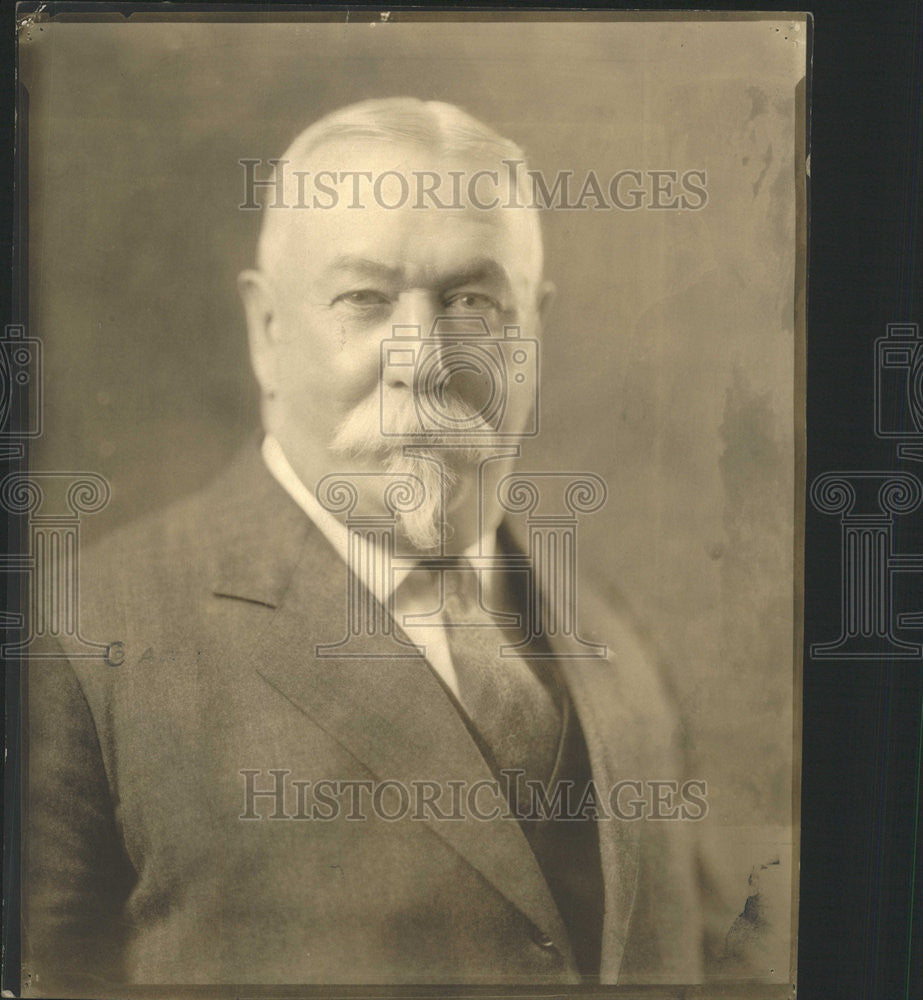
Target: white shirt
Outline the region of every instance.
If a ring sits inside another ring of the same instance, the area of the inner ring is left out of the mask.
[[[383,581],[380,573],[369,578],[368,567],[378,564],[375,558],[360,558],[358,567],[350,567],[370,593],[385,607],[393,593],[393,616],[411,641],[422,647],[429,664],[455,695],[459,696],[458,683],[448,644],[441,613],[429,619],[426,625],[406,624],[406,615],[428,615],[440,603],[431,575],[413,571],[411,567],[396,567],[389,576],[388,581]],[[276,439],[270,435],[265,435],[262,445],[263,460],[272,475],[327,539],[345,564],[349,565],[350,530],[330,512],[323,507],[294,471]],[[494,556],[496,548],[496,533],[488,533],[462,553],[467,558]],[[357,534],[356,541],[361,550],[373,543]]]

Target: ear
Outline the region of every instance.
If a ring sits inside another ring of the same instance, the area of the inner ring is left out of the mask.
[[[536,305],[537,311],[542,327],[546,323],[557,294],[557,289],[553,282],[545,280],[541,283],[536,294]]]
[[[272,395],[275,390],[275,349],[278,339],[278,322],[275,308],[273,291],[264,274],[257,270],[246,270],[239,273],[237,285],[245,310],[252,368],[264,395]]]

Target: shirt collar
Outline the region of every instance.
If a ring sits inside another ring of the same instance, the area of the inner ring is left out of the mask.
[[[350,533],[347,527],[321,505],[312,492],[306,487],[292,467],[277,440],[268,433],[263,440],[261,450],[263,459],[269,471],[281,486],[323,534],[345,564],[349,566]],[[393,569],[389,580],[380,580],[380,574],[369,574],[367,567],[374,566],[377,560],[361,558],[358,568],[350,566],[366,588],[380,603],[385,604],[394,592],[406,579],[412,568],[408,566]],[[464,551],[463,557],[469,559],[477,557],[494,557],[496,550],[496,532],[488,532]],[[361,551],[371,544],[363,535],[357,535],[356,541]]]

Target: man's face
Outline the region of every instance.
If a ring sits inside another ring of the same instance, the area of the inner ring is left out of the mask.
[[[519,326],[523,338],[538,336],[539,275],[535,273],[537,226],[524,209],[465,209],[414,208],[414,190],[404,206],[392,210],[377,202],[368,183],[361,189],[363,208],[353,207],[352,180],[340,183],[336,208],[274,209],[283,213],[271,269],[264,276],[269,302],[266,336],[253,343],[254,360],[262,386],[272,394],[270,427],[299,476],[311,490],[329,472],[393,470],[393,458],[405,443],[427,444],[427,439],[382,437],[381,410],[399,414],[408,435],[424,431],[415,418],[413,367],[381,369],[381,343],[394,337],[394,327],[417,327],[426,339],[437,317],[453,317],[462,326],[485,320],[493,338],[502,338],[504,325]],[[332,142],[315,151],[306,165],[290,164],[290,170],[370,171],[374,178],[392,170],[411,178],[418,170],[441,174],[444,202],[452,186],[448,171],[464,171],[466,178],[479,169],[498,169],[481,163],[439,161],[417,148],[364,141],[355,143]],[[456,407],[461,416],[477,414],[484,403],[484,387],[475,376],[463,374],[439,387],[446,393],[432,404]],[[509,392],[503,430],[515,433],[527,425],[535,391]],[[457,496],[466,494],[465,480],[476,474],[475,453],[445,453],[461,483]],[[392,176],[381,188],[381,202],[393,204],[401,199],[397,180]]]

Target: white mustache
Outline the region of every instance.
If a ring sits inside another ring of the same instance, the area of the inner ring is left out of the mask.
[[[386,471],[391,474],[415,476],[423,485],[424,500],[415,510],[399,515],[399,524],[411,544],[419,551],[434,549],[450,530],[444,522],[443,503],[449,503],[459,476],[430,445],[451,444],[453,458],[476,463],[483,455],[479,449],[468,444],[460,445],[458,436],[426,431],[421,425],[412,394],[403,390],[388,400],[390,414],[389,427],[406,436],[383,436],[381,428],[380,398],[377,391],[357,405],[338,427],[330,446],[332,452],[345,458],[375,458],[386,464]],[[471,407],[457,397],[443,395],[439,403],[441,411],[452,421],[465,421],[479,440],[494,433],[494,428]],[[416,447],[412,454],[405,454],[405,447],[410,442]]]
[[[333,453],[349,457],[377,457],[385,459],[403,450],[407,443],[429,445],[468,443],[468,435],[474,435],[481,439],[494,434],[495,430],[473,407],[457,397],[442,393],[438,407],[450,424],[467,424],[466,435],[449,435],[424,428],[421,424],[412,393],[398,390],[388,399],[389,427],[404,437],[381,434],[380,396],[377,391],[356,406],[337,428],[331,443]],[[459,450],[464,458],[475,459],[479,454],[476,448],[467,447]]]

